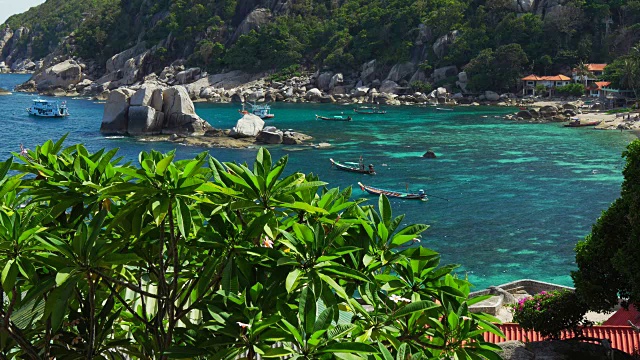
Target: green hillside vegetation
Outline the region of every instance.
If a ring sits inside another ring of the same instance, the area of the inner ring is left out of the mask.
[[[640,40],[640,1],[570,0],[546,13],[546,9],[538,9],[539,14],[515,12],[513,0],[436,0],[432,1],[376,0],[292,0],[287,12],[275,13],[267,25],[231,41],[235,31],[245,17],[255,8],[275,6],[269,1],[223,0],[162,0],[154,2],[139,0],[93,0],[92,14],[76,30],[76,55],[101,61],[145,39],[150,47],[166,39],[153,61],[158,69],[179,58],[186,58],[191,65],[203,67],[212,72],[236,69],[253,71],[280,70],[295,64],[314,69],[321,68],[347,72],[359,69],[362,64],[373,59],[387,65],[410,60],[421,64],[426,70],[456,64],[460,69],[470,62],[492,64],[490,57],[505,51],[514,64],[505,61],[497,66],[508,73],[499,79],[482,67],[470,70],[473,88],[480,90],[486,87],[484,79],[491,78],[495,89],[513,87],[514,75],[533,72],[541,75],[567,71],[581,61],[589,63],[610,62],[628,53],[630,48]],[[37,11],[40,27],[49,28],[60,22],[59,17],[63,14],[65,28],[72,28],[90,5],[77,5],[78,1],[49,0],[42,6],[56,11]],[[441,37],[455,30],[459,33],[442,55],[434,53],[432,45]],[[35,21],[35,9],[12,18],[8,21],[13,28],[19,24],[28,26]]]
[[[56,48],[62,39],[80,26],[84,18],[92,16],[94,13],[104,11],[104,9],[114,9],[119,6],[120,0],[48,0],[41,5],[34,7],[23,13],[10,17],[5,23],[15,30],[20,27],[26,27],[34,34],[30,41],[34,58],[37,59],[44,57]],[[21,45],[27,46],[26,37]]]

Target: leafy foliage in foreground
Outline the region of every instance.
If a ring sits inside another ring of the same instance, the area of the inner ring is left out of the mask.
[[[468,299],[469,283],[450,274],[455,266],[439,266],[439,254],[423,247],[410,247],[429,226],[420,225],[401,226],[403,216],[393,217],[388,199],[381,197],[376,208],[351,199],[351,189],[328,189],[314,176],[295,173],[284,176],[287,157],[273,161],[268,151],[260,148],[252,168],[234,163],[222,163],[204,153],[190,160],[175,160],[175,153],[142,152],[136,165],[122,163],[115,150],[90,153],[80,144],[62,149],[62,139],[55,143],[50,141],[3,163],[0,170],[0,263],[5,264],[2,273],[0,325],[0,353],[6,358],[124,358],[124,354],[137,359],[199,358],[224,359],[291,356],[306,359],[410,358],[498,359],[495,345],[483,342],[483,332],[500,333],[488,315],[470,313],[467,307],[483,298]]]
[[[579,269],[571,274],[577,291],[588,305],[590,310],[603,311],[608,311],[618,304],[618,298],[624,299],[624,304],[630,303],[640,306],[640,264],[638,260],[640,253],[640,181],[640,140],[636,140],[629,144],[623,155],[626,159],[626,165],[623,171],[624,179],[622,186],[621,195],[602,215],[593,226],[590,234],[576,246],[576,262]]]

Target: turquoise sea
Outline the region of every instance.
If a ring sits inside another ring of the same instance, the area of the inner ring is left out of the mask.
[[[314,136],[317,142],[331,142],[332,147],[320,150],[306,147],[270,146],[269,150],[276,156],[289,155],[289,172],[316,173],[333,187],[355,186],[354,196],[369,198],[374,204],[377,199],[363,193],[357,186],[358,181],[378,187],[402,191],[423,189],[432,196],[428,202],[392,200],[394,214],[406,214],[405,223],[424,223],[432,226],[424,234],[421,245],[440,251],[445,263],[461,263],[460,274],[468,276],[478,289],[522,278],[529,278],[572,286],[570,272],[575,268],[573,247],[587,235],[596,219],[619,195],[624,163],[621,154],[635,135],[615,131],[597,131],[590,128],[565,128],[560,124],[532,124],[509,121],[500,117],[516,109],[458,107],[451,111],[437,111],[432,107],[388,107],[386,115],[354,115],[352,106],[275,103],[272,108],[277,117],[267,122],[281,129],[290,128]],[[103,106],[92,101],[66,99],[72,116],[63,120],[31,118],[25,112],[35,95],[15,93],[9,96],[0,96],[1,125],[0,138],[0,159],[4,159],[22,143],[29,148],[69,132],[68,144],[83,142],[89,149],[120,148],[120,154],[133,161],[141,150],[169,151],[177,146],[169,143],[142,143],[129,138],[105,138],[99,132]],[[238,119],[237,104],[196,104],[197,113],[217,128],[231,128]],[[330,168],[329,157],[341,161],[357,161],[361,155],[376,168],[378,175],[373,177],[343,172]],[[207,151],[222,161],[252,162],[257,150],[212,149]],[[315,114],[333,115],[340,112],[350,113],[354,120],[349,123],[315,121]],[[29,75],[0,75],[0,88],[10,88],[28,79]],[[180,158],[187,158],[207,149],[180,147],[176,150]],[[437,154],[438,159],[424,159],[420,156],[430,148]]]

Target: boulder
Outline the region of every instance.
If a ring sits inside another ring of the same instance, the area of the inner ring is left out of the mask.
[[[360,76],[360,78],[365,84],[372,80],[374,75],[376,71],[376,60],[372,60],[362,65],[362,70]]]
[[[109,93],[109,96],[107,102],[104,107],[103,117],[101,125],[100,132],[104,134],[117,135],[123,135],[128,133],[128,119],[129,99],[135,93],[128,89],[124,88],[115,90]]]
[[[531,113],[530,111],[526,110],[522,110],[517,113],[516,116],[517,117],[524,119],[531,119],[534,117]]]
[[[312,88],[305,93],[305,99],[309,101],[317,102],[320,101],[321,97],[322,97],[322,93],[319,89],[315,88]]]
[[[500,99],[500,95],[492,91],[485,91],[484,95],[486,100],[491,101],[497,101]]]
[[[144,86],[137,90],[130,100],[130,106],[151,106],[151,104],[154,92],[157,88],[153,86]]]
[[[576,105],[568,103],[564,103],[566,104],[563,104],[562,108],[566,110],[572,110],[574,111],[578,109],[578,107]]]
[[[435,69],[432,76],[433,76],[433,81],[436,82],[442,81],[449,77],[457,76],[458,72],[458,68],[455,66],[445,66],[447,67],[443,67]]]
[[[436,154],[431,150],[429,150],[421,157],[426,158],[427,158],[431,159],[436,158]]]
[[[439,98],[446,98],[448,93],[447,89],[443,87],[439,87],[435,90],[436,92],[436,97]]]
[[[333,75],[333,73],[331,72],[324,72],[319,75],[316,81],[317,88],[321,89],[321,90],[325,91],[329,90]]]
[[[528,13],[532,11],[534,6],[535,0],[511,0],[511,9],[516,12],[519,13]]]
[[[168,133],[177,133],[202,134],[212,128],[208,123],[196,115],[194,105],[189,96],[186,90],[183,86],[174,86],[163,90],[163,102],[162,111],[165,117],[163,132]]]
[[[313,138],[312,137],[301,133],[290,131],[285,131],[283,135],[283,138],[282,143],[286,145],[294,145],[301,144],[305,141],[311,140]]]
[[[146,48],[146,44],[143,42],[135,46],[113,56],[106,61],[106,73],[115,73],[124,68],[125,64],[128,60],[137,56],[145,52]]]
[[[262,130],[257,136],[255,141],[266,144],[281,144],[283,141],[283,132],[278,130],[274,131],[266,131]]]
[[[386,79],[395,82],[399,81],[406,78],[414,73],[416,69],[414,63],[410,62],[399,64],[394,65],[390,71]]]
[[[541,108],[539,110],[540,115],[544,117],[549,117],[553,116],[557,114],[558,110],[555,106],[549,105],[548,106],[544,106]]]
[[[82,81],[82,69],[74,60],[67,60],[46,69],[38,74],[34,75],[33,79],[37,85],[37,90],[42,91],[57,88],[62,88],[66,89],[71,85],[75,85]]]
[[[354,96],[359,97],[364,96],[368,93],[369,89],[368,87],[356,87],[353,93]]]
[[[231,97],[231,102],[234,103],[241,103],[245,102],[245,100],[244,96],[240,93],[233,93]]]
[[[261,89],[259,90],[252,92],[246,96],[246,101],[253,102],[260,101],[264,100],[265,96],[265,93]]]
[[[239,119],[235,127],[232,128],[229,136],[236,138],[251,137],[255,137],[263,130],[265,122],[259,117],[255,115],[251,114],[246,114],[240,119]]]
[[[324,95],[320,97],[319,102],[322,103],[332,103],[336,102],[335,98],[333,96],[329,95]]]
[[[338,73],[334,75],[333,75],[330,82],[329,87],[330,90],[334,90],[338,85],[342,84],[344,80],[343,75],[342,73]]]
[[[136,106],[130,105],[128,112],[128,134],[133,136],[146,135],[154,135],[161,134],[163,125],[164,115],[162,112],[157,112],[153,107],[147,106]]]
[[[191,68],[180,72],[175,75],[175,78],[179,85],[180,84],[185,84],[190,83],[198,79],[201,73],[201,69],[196,67],[197,68]]]
[[[381,85],[380,88],[380,92],[385,93],[393,94],[397,94],[399,89],[399,87],[397,83],[393,81],[389,80],[384,80]]]

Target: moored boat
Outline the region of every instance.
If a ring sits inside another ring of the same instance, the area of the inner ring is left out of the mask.
[[[350,166],[340,163],[330,158],[331,164],[340,170],[365,174],[374,175],[376,174],[373,165],[369,164],[367,170],[362,163],[359,167]]]
[[[445,108],[437,107],[436,110],[441,111],[453,111],[453,109],[451,108]]]
[[[564,125],[564,127],[577,127],[594,126],[598,125],[602,122],[597,120],[592,121],[582,122],[582,121],[578,119],[579,120],[573,120],[569,122],[570,123]]]
[[[336,115],[328,117],[324,116],[316,115],[316,119],[318,119],[328,121],[350,121],[353,119],[349,116]]]
[[[42,117],[64,117],[69,116],[68,107],[67,109],[66,101],[61,102],[63,103],[58,103],[58,101],[52,101],[40,99],[34,99],[31,107],[26,109],[29,115],[32,115]]]
[[[378,195],[383,194],[389,197],[401,198],[403,199],[428,201],[427,195],[426,195],[423,190],[419,190],[418,193],[406,193],[386,190],[373,187],[365,185],[358,181],[358,184],[362,190],[374,195]]]
[[[354,110],[355,112],[361,114],[386,114],[386,110],[381,109],[378,107],[360,106],[362,107],[356,108]]]
[[[251,108],[251,110],[249,111],[245,109],[245,103],[242,103],[242,109],[238,111],[243,115],[250,113],[254,115],[258,116],[262,119],[270,119],[274,117],[275,115],[271,113],[270,114],[271,107],[267,104],[265,104],[259,105],[255,103],[248,103]]]

